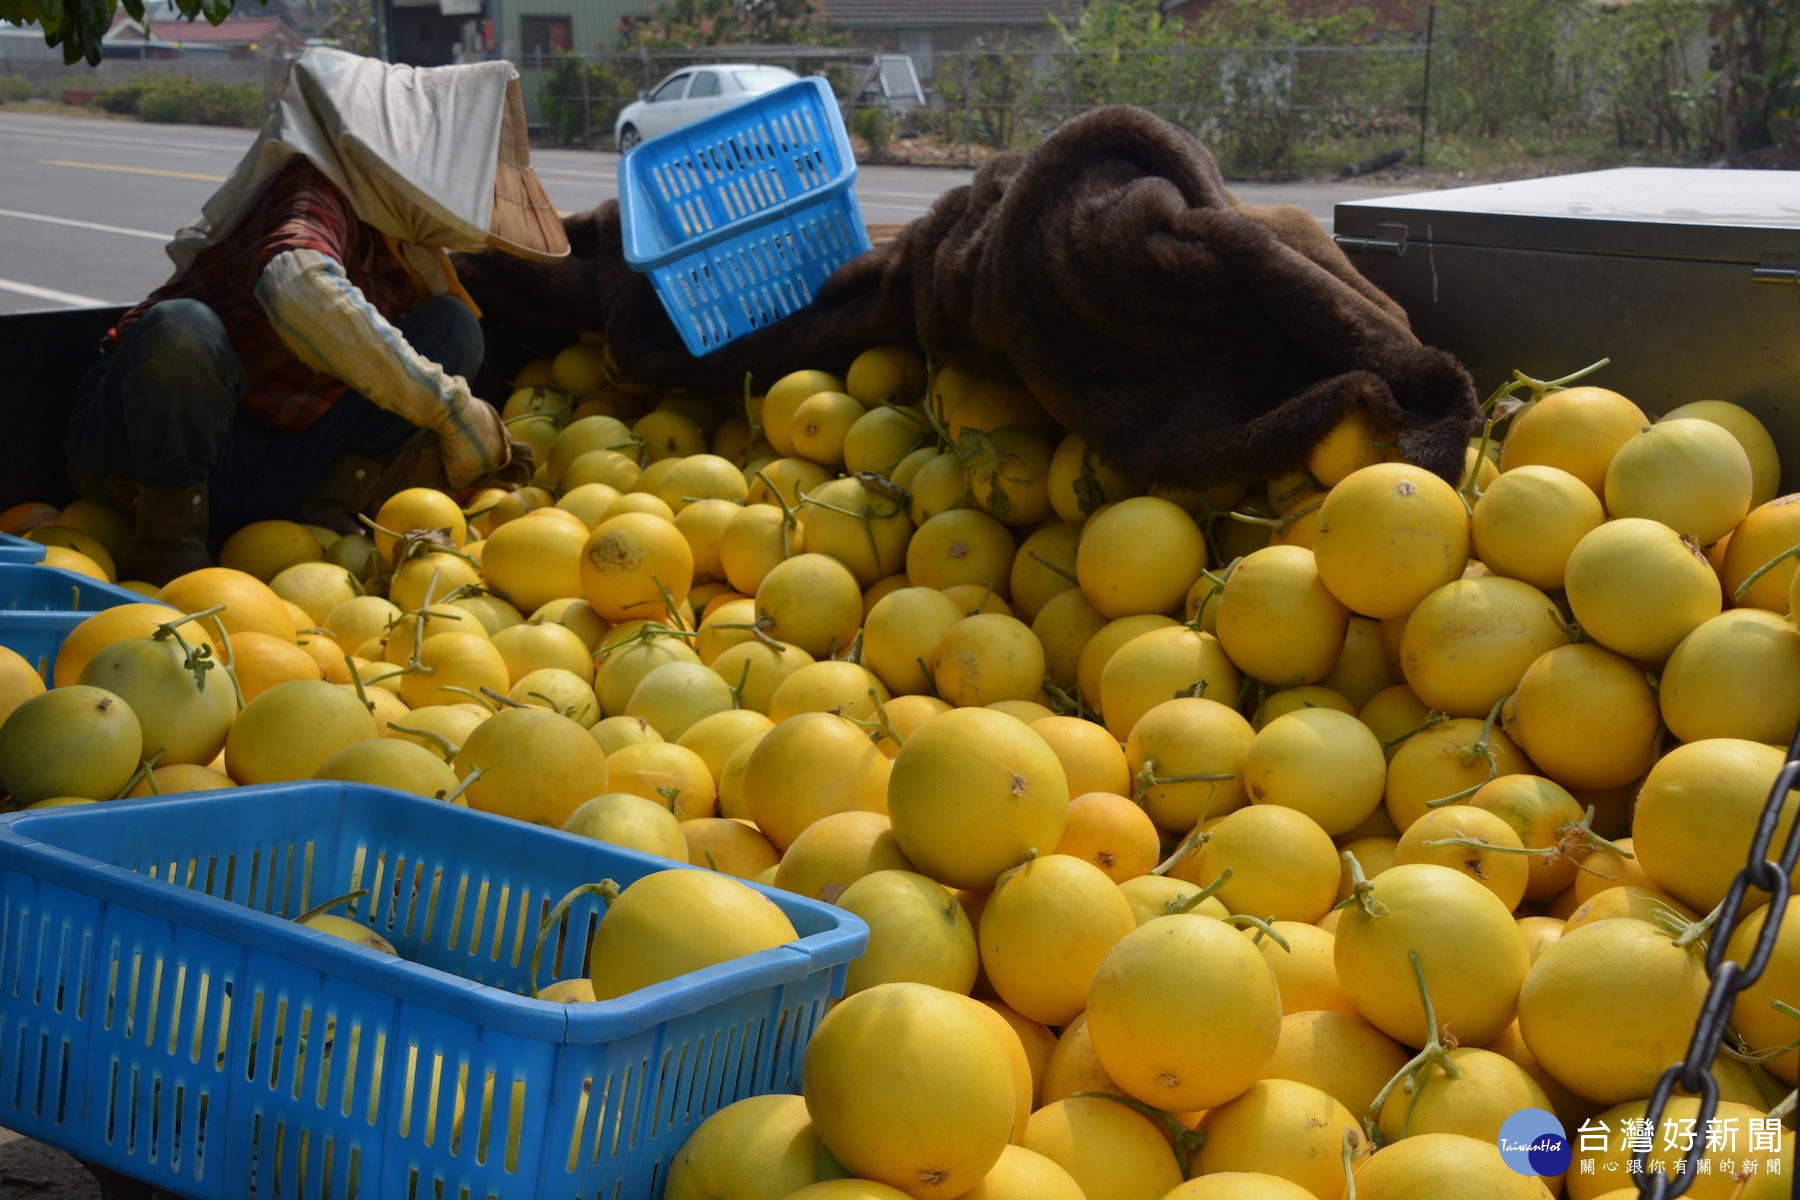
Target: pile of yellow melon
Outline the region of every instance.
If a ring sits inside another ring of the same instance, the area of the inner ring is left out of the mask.
[[[1660,1073],[1683,1056],[1706,988],[1705,945],[1722,935],[1742,962],[1766,915],[1767,895],[1734,933],[1708,921],[1738,870],[1800,714],[1800,634],[1788,619],[1800,584],[1800,496],[1780,496],[1774,443],[1744,409],[1703,400],[1653,421],[1617,392],[1524,380],[1499,394],[1455,484],[1399,461],[1398,436],[1358,409],[1285,475],[1191,489],[1140,488],[1057,424],[1017,383],[887,346],[860,355],[844,377],[801,371],[737,398],[656,392],[623,379],[591,339],[525,369],[504,416],[540,465],[531,486],[456,502],[431,490],[399,493],[349,538],[273,521],[239,532],[218,567],[175,580],[160,599],[204,618],[157,635],[167,610],[135,605],[97,615],[68,638],[45,696],[26,662],[1,667],[0,781],[20,804],[316,777],[381,783],[615,843],[840,905],[869,923],[870,945],[807,1051],[804,1096],[743,1100],[702,1126],[668,1177],[671,1200],[1046,1198],[1218,1200],[1632,1195],[1631,1134]],[[1788,911],[1767,974],[1738,1000],[1714,1073],[1722,1104],[1690,1196],[1770,1199],[1790,1191],[1800,1016],[1800,913]],[[1563,1176],[1520,1175],[1497,1147],[1505,1119],[1529,1107],[1554,1113],[1579,1149]],[[101,730],[117,748],[72,764],[53,744],[93,744]],[[1658,1129],[1650,1169],[1667,1170],[1682,1146]],[[146,718],[133,656],[159,664]],[[122,731],[111,696],[138,710],[139,731]]]

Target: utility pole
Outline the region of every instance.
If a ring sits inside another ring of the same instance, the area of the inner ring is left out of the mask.
[[[1429,7],[1424,61],[1423,84],[1417,162],[1418,166],[1424,166],[1426,161],[1426,144],[1430,97],[1431,68],[1434,39],[1435,3]]]

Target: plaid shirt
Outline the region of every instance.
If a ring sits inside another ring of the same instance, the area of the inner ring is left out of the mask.
[[[334,376],[315,370],[299,359],[277,335],[254,294],[266,264],[285,251],[310,248],[342,264],[349,279],[387,320],[395,323],[421,299],[412,278],[380,233],[358,219],[346,197],[306,159],[298,158],[280,173],[224,242],[200,253],[188,271],[172,278],[124,316],[110,336],[116,345],[150,306],[166,299],[189,298],[204,302],[219,315],[250,382],[241,404],[275,428],[295,433],[305,429],[335,404],[349,388]]]

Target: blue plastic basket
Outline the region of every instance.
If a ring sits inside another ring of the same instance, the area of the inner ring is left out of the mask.
[[[524,1200],[531,1197],[644,1200],[660,1196],[671,1157],[706,1116],[743,1096],[797,1090],[804,1047],[868,934],[854,915],[793,895],[762,888],[792,919],[800,940],[603,1003],[566,1006],[521,996],[540,919],[574,885],[609,877],[625,885],[671,862],[432,800],[360,785],[304,783],[15,814],[0,821],[0,1124],[181,1196],[227,1200]],[[308,907],[361,887],[371,894],[348,911],[401,950],[401,961],[291,923]],[[586,897],[546,944],[539,983],[580,974],[602,902]]]
[[[69,632],[96,612],[124,604],[153,602],[146,597],[126,589],[58,568],[0,561],[0,644],[22,655],[49,680],[58,651]]]
[[[692,355],[700,356],[810,304],[821,284],[839,267],[871,248],[854,190],[856,165],[836,99],[824,79],[808,78],[789,84],[639,145],[619,161],[619,188],[624,254],[633,269],[650,274],[654,287]]]
[[[0,534],[0,563],[41,563],[45,556],[45,548],[42,544],[23,538],[7,534]]]

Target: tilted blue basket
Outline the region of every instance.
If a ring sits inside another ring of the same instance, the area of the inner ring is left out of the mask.
[[[600,1003],[567,1006],[523,996],[539,921],[572,886],[609,877],[624,886],[655,871],[693,867],[380,787],[304,782],[29,812],[0,817],[0,1125],[194,1200],[528,1200],[655,1200],[674,1154],[706,1116],[744,1096],[798,1090],[803,1050],[868,934],[855,915],[795,895],[761,888],[792,920],[800,940]],[[604,903],[591,895],[575,903],[545,946],[538,984],[581,974]],[[361,887],[370,894],[340,909],[398,947],[401,960],[292,923],[308,908]]]
[[[49,681],[59,648],[71,630],[100,611],[124,604],[155,602],[138,593],[70,571],[16,561],[0,560],[0,645],[19,653]]]
[[[699,357],[809,305],[825,280],[843,264],[871,249],[854,190],[856,164],[837,103],[826,80],[808,77],[640,144],[620,160],[618,177],[624,253],[630,267],[648,275],[690,353]]]
[[[42,544],[23,538],[8,534],[0,533],[0,563],[21,563],[30,564],[41,563],[45,556],[45,548]]]

